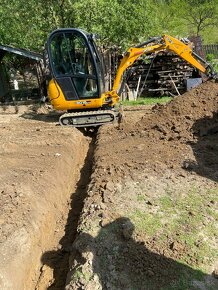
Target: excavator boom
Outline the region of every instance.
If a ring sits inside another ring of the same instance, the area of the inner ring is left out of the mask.
[[[129,48],[122,59],[117,72],[114,82],[112,90],[105,94],[113,95],[117,92],[121,82],[122,77],[127,68],[133,65],[138,58],[143,55],[153,54],[157,53],[161,51],[169,51],[174,53],[186,61],[191,65],[210,77],[216,78],[216,74],[213,70],[209,63],[208,63],[194,52],[190,46],[190,43],[188,44],[171,36],[167,35],[163,35],[162,37],[157,37],[153,38],[134,47]]]

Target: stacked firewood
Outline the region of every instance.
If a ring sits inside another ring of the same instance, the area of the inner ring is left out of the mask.
[[[186,90],[185,80],[189,78],[195,77],[199,77],[198,73],[196,73],[193,67],[189,65],[186,61],[175,55],[171,53],[161,52],[155,56],[151,56],[144,60],[141,59],[136,62],[132,68],[130,68],[129,75],[127,80],[128,90],[134,91],[135,95],[140,96],[165,96],[169,95],[173,96],[184,93]]]

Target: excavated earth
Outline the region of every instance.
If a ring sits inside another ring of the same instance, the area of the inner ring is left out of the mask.
[[[78,236],[72,247],[72,251],[66,289],[123,289],[127,290],[134,289],[140,290],[149,289],[218,289],[217,279],[217,240],[218,146],[218,84],[211,82],[207,82],[187,93],[176,98],[166,105],[158,105],[144,111],[142,116],[140,111],[127,111],[123,125],[115,127],[105,126],[98,131],[93,170],[78,228]]]
[[[12,106],[1,111],[0,116],[0,132],[1,136],[0,153],[0,259],[0,289],[35,289],[40,276],[44,279],[40,287],[45,289],[53,282],[54,270],[46,266],[42,258],[44,252],[63,249],[68,243],[73,241],[77,222],[80,211],[82,197],[78,197],[77,193],[78,187],[77,183],[80,178],[80,170],[83,166],[89,146],[90,138],[86,137],[76,129],[57,127],[57,116],[47,116],[43,114],[35,113],[32,109],[20,108],[16,115]],[[59,251],[56,255],[48,255],[45,262],[62,264],[63,271],[67,272],[68,262],[63,263],[64,252]],[[72,218],[71,235],[65,236],[68,222],[68,211],[74,207]]]
[[[217,207],[218,179],[218,83],[207,82],[164,105],[134,107],[126,109],[124,121],[119,125],[102,126],[96,134],[86,136],[76,129],[57,126],[57,114],[39,111],[19,112],[15,114],[6,109],[0,113],[0,127],[1,137],[0,152],[1,156],[0,171],[1,190],[0,197],[0,289],[84,289],[88,290],[107,289],[119,290],[192,289],[218,289],[217,227],[218,213]]]

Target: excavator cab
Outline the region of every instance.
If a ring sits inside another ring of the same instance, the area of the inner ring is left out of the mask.
[[[79,29],[71,28],[61,29],[56,30],[50,34],[47,45],[50,68],[53,79],[64,97],[65,101],[71,101],[93,99],[100,98],[103,91],[104,93],[104,82],[102,64],[92,34],[89,34]]]
[[[80,29],[74,28],[65,28],[56,30],[50,34],[47,44],[48,57],[51,75],[52,77],[48,85],[48,96],[54,109],[68,112],[59,117],[59,124],[66,125],[77,127],[95,127],[107,123],[111,123],[115,121],[118,113],[115,113],[112,109],[113,103],[110,95],[105,95],[105,86],[103,68],[101,60],[95,44],[93,35],[87,33]]]

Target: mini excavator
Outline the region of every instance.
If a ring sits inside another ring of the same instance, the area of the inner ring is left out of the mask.
[[[119,100],[120,91],[123,74],[140,56],[144,55],[155,54],[161,51],[169,51],[173,52],[210,78],[216,77],[211,66],[203,59],[194,52],[187,41],[179,40],[168,35],[152,38],[134,47],[130,47],[124,55],[119,65],[113,85],[112,90],[106,92],[102,62],[93,35],[76,28],[64,28],[53,31],[50,35],[47,42],[49,66],[51,73],[51,79],[48,86],[48,95],[52,105],[55,110],[68,111],[59,118],[59,124],[76,127],[94,127],[109,123],[115,122],[119,117],[119,110],[115,109],[115,105]]]

